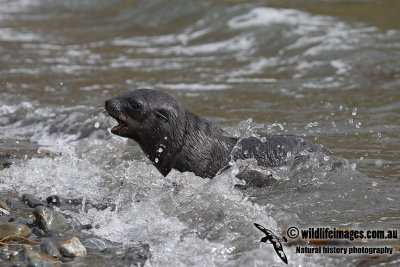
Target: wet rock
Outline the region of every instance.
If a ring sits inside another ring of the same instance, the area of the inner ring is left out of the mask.
[[[66,228],[67,221],[65,217],[60,213],[49,208],[42,206],[38,206],[40,207],[36,207],[34,213],[36,217],[36,223],[38,224],[39,228],[45,231],[55,230],[62,231]]]
[[[50,230],[45,233],[45,236],[49,238],[58,238],[62,237],[62,233],[60,231],[56,230],[52,229],[54,230]]]
[[[42,263],[42,258],[38,252],[29,247],[25,247],[23,253],[25,260],[27,260],[30,264],[32,266],[40,266],[41,261]]]
[[[87,253],[85,248],[82,244],[77,237],[74,237],[69,240],[62,244],[61,243],[60,250],[63,256],[68,257],[75,257],[86,256]]]
[[[2,213],[6,215],[9,215],[10,213],[10,211],[9,213],[10,209],[6,203],[2,200],[0,198],[0,213]]]
[[[55,244],[50,240],[43,240],[40,246],[41,253],[42,252],[52,257],[57,258],[61,257],[61,256]]]
[[[6,247],[7,246],[0,248],[0,259],[5,260],[10,260],[17,256],[19,253],[19,251],[14,248]]]
[[[29,194],[24,194],[22,197],[22,201],[28,205],[28,206],[32,208],[40,206],[45,206],[46,204],[42,201]]]
[[[8,205],[4,201],[0,199],[0,208],[4,209],[5,210],[10,211],[10,209]]]
[[[103,241],[99,239],[95,238],[87,238],[83,243],[84,247],[89,250],[98,251],[104,251],[107,247],[106,243]]]
[[[36,236],[40,238],[41,237],[45,236],[46,234],[43,230],[37,227],[32,227],[34,228],[31,228],[32,233]]]
[[[63,201],[59,196],[55,195],[52,195],[48,197],[47,196],[46,200],[49,205],[60,207]]]
[[[0,223],[0,239],[4,238],[5,237],[14,235],[18,236],[27,237],[31,235],[32,233],[29,227],[23,224],[14,222],[8,222],[6,223]]]
[[[12,164],[11,155],[9,154],[4,154],[6,155],[0,154],[0,169],[3,168],[9,168]]]
[[[151,253],[148,244],[140,244],[139,246],[135,247],[129,248],[128,252],[124,255],[122,259],[131,263],[129,264],[144,266],[145,263],[147,259],[151,257]]]
[[[34,223],[34,216],[31,211],[27,210],[17,210],[17,211],[13,213],[14,217],[10,218],[9,222],[10,221],[12,221],[28,225],[28,226],[32,226]]]

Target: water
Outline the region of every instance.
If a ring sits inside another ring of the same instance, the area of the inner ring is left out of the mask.
[[[126,247],[142,242],[150,244],[152,257],[147,266],[177,265],[224,266],[282,264],[271,248],[259,244],[260,233],[252,224],[257,222],[280,234],[291,226],[307,227],[315,226],[378,229],[400,228],[399,200],[400,148],[399,126],[400,116],[400,38],[398,14],[400,10],[398,1],[303,1],[100,1],[2,0],[0,4],[0,152],[12,154],[16,164],[0,171],[0,190],[18,195],[28,192],[41,197],[56,194],[73,198],[84,197],[88,202],[111,204],[103,211],[92,207],[69,211],[72,224],[87,223],[96,225],[89,233]],[[272,170],[282,179],[271,188],[240,191],[233,186],[240,181],[233,177],[234,168],[212,180],[199,178],[189,173],[172,172],[165,179],[149,163],[135,143],[109,134],[112,120],[97,115],[105,100],[126,91],[142,87],[158,89],[170,94],[190,110],[218,124],[237,136],[277,134],[300,135],[322,144],[336,155],[349,160],[350,166],[332,171],[317,166],[322,156],[293,172],[283,169]],[[290,265],[353,265],[368,256],[305,255],[296,253],[294,247],[284,246]],[[44,150],[60,154],[54,158],[43,156]]]

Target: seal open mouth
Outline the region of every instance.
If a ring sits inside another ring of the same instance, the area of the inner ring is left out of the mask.
[[[115,131],[117,131],[124,128],[127,128],[127,124],[125,123],[126,122],[118,118],[114,118],[118,123],[119,124],[115,126],[110,130]]]
[[[112,133],[117,134],[121,133],[121,131],[128,130],[128,126],[125,120],[122,118],[115,117],[111,115],[116,121],[117,121],[118,125],[114,126],[111,130]]]

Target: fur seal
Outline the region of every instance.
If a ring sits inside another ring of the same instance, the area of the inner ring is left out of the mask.
[[[304,151],[312,152],[323,150],[321,146],[301,137],[291,136],[270,136],[261,138],[251,137],[240,139],[232,136],[217,126],[203,118],[190,112],[169,95],[162,92],[150,89],[137,89],[105,101],[105,109],[119,124],[111,129],[112,133],[119,136],[132,139],[137,142],[143,151],[162,175],[166,176],[173,168],[181,172],[192,172],[203,178],[212,178],[221,170],[228,167],[231,160],[255,158],[260,166],[267,167],[272,167],[284,165],[289,155],[295,156]]]

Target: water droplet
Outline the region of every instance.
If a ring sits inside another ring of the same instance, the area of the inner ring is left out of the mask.
[[[348,120],[350,124],[353,124],[354,122],[355,121],[351,118],[348,119]]]
[[[383,160],[379,159],[378,158],[375,162],[375,165],[378,167],[382,167],[383,165]]]
[[[248,150],[245,150],[244,153],[244,155],[248,155],[249,151],[248,153]]]
[[[336,125],[335,121],[332,121],[332,126],[335,127],[336,127]]]
[[[160,147],[157,151],[157,152],[162,153],[163,151],[164,150]]]
[[[377,134],[380,139],[382,136],[382,135],[379,131]]]
[[[261,140],[261,142],[265,143],[266,141],[266,137],[262,137]]]
[[[352,114],[354,117],[357,113],[357,108],[353,108]]]
[[[155,163],[158,163],[159,161],[159,159],[157,158],[155,158]]]
[[[165,136],[164,139],[167,140],[168,138],[169,137]]]
[[[99,128],[100,125],[97,121],[94,125],[94,128]]]
[[[341,111],[343,110],[343,106],[341,104],[339,107],[340,112]]]
[[[357,122],[356,124],[356,128],[360,128],[360,127],[362,123],[361,122]]]

